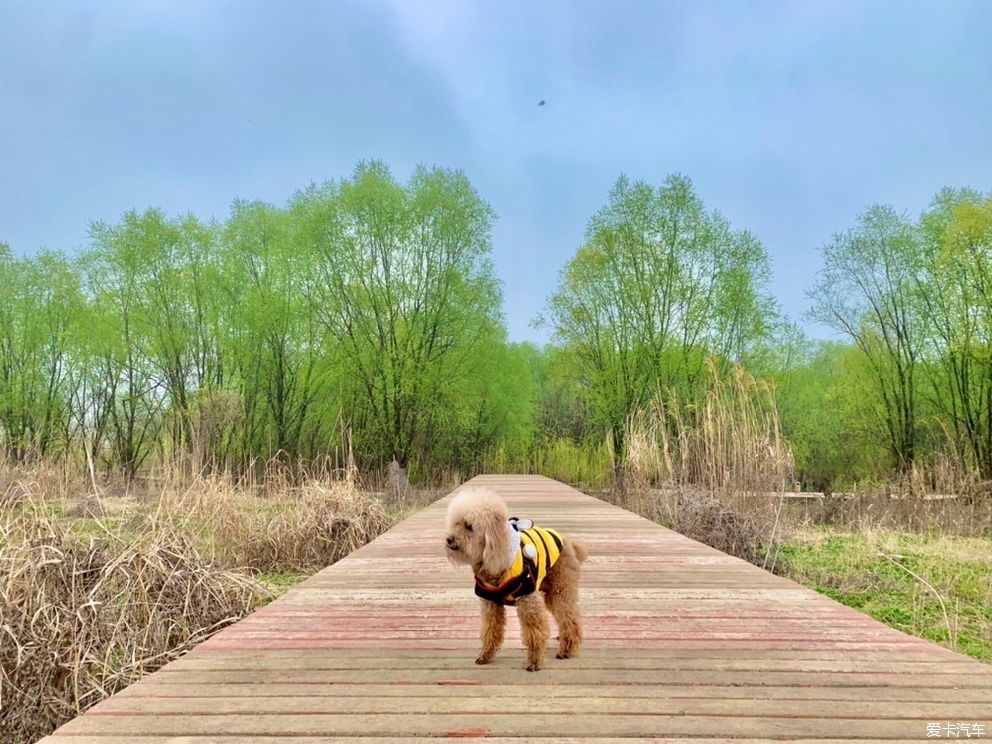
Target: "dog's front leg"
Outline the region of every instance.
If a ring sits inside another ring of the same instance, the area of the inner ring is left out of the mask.
[[[520,622],[523,641],[527,649],[528,657],[527,671],[536,671],[541,668],[548,643],[550,634],[547,612],[538,592],[534,592],[516,601],[517,612]]]
[[[487,600],[481,600],[481,633],[482,649],[479,656],[476,660],[476,664],[486,664],[491,662],[503,644],[506,621],[506,615],[504,606]]]

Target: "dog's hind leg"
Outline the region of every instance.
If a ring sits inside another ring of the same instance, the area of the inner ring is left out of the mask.
[[[528,657],[527,671],[536,671],[541,668],[549,640],[550,630],[547,614],[543,603],[536,592],[519,599],[516,603],[517,612],[521,627],[522,639],[527,649]]]
[[[557,658],[562,659],[571,658],[582,643],[583,636],[576,598],[567,596],[546,594],[545,601],[559,628]],[[564,594],[575,594],[574,590]]]
[[[564,659],[573,656],[583,641],[580,613],[578,607],[578,575],[577,566],[571,567],[566,564],[557,569],[550,574],[542,587],[545,604],[557,623],[559,632],[557,658]]]
[[[481,633],[482,649],[476,661],[477,665],[490,663],[500,649],[503,643],[506,621],[505,607],[487,600],[481,600]]]

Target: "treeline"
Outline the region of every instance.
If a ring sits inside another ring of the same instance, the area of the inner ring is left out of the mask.
[[[350,178],[303,189],[282,206],[236,201],[225,221],[207,223],[192,215],[170,217],[157,210],[127,213],[116,225],[92,224],[88,245],[73,255],[45,251],[23,259],[0,245],[0,447],[8,461],[61,457],[129,477],[160,462],[183,462],[192,468],[242,471],[279,456],[289,463],[314,462],[347,447],[361,470],[382,471],[394,458],[416,478],[496,468],[548,471],[578,480],[626,461],[632,422],[646,410],[678,411],[678,431],[684,432],[717,380],[740,368],[771,384],[801,480],[820,488],[890,476],[943,458],[987,477],[992,466],[992,297],[986,297],[992,212],[988,199],[971,192],[942,192],[919,221],[876,207],[824,249],[826,265],[811,292],[816,317],[848,335],[851,343],[813,344],[787,320],[768,291],[769,259],[758,238],[705,207],[686,177],[670,176],[659,187],[620,178],[588,226],[584,243],[566,265],[540,319],[553,339],[545,348],[508,342],[502,311],[502,288],[490,260],[494,212],[459,171],[419,168],[401,184],[381,162],[361,163]]]
[[[882,205],[869,208],[851,229],[834,237],[823,249],[824,266],[809,294],[813,302],[811,316],[841,332],[849,341],[848,347],[824,347],[809,368],[833,366],[833,372],[850,389],[840,394],[839,419],[866,456],[901,474],[925,473],[934,488],[941,469],[983,481],[992,480],[992,199],[975,191],[943,189],[917,219]],[[865,462],[844,465],[850,473],[870,469]]]
[[[259,202],[235,202],[226,221],[207,224],[191,215],[171,219],[157,210],[127,213],[117,225],[92,224],[90,245],[71,259],[55,252],[16,260],[8,249],[0,253],[0,437],[10,459],[84,453],[90,461],[130,476],[155,459],[179,456],[198,467],[242,468],[278,455],[292,462],[321,458],[348,436],[359,467],[374,468],[395,458],[426,473],[438,467],[468,468],[495,438],[526,436],[528,395],[518,348],[508,344],[501,314],[502,293],[489,258],[493,213],[460,172],[419,168],[405,185],[398,183],[381,163],[360,164],[352,178],[299,191],[283,209]]]

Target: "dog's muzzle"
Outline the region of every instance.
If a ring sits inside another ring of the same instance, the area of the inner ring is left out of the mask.
[[[447,536],[446,541],[447,547],[451,550],[458,550],[458,544],[456,538],[453,536]]]

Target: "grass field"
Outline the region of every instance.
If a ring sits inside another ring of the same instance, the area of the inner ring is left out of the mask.
[[[986,662],[992,662],[992,539],[932,533],[915,534],[895,531],[869,530],[856,533],[836,531],[825,526],[794,530],[782,543],[781,573],[796,581],[906,633],[921,637]]]

